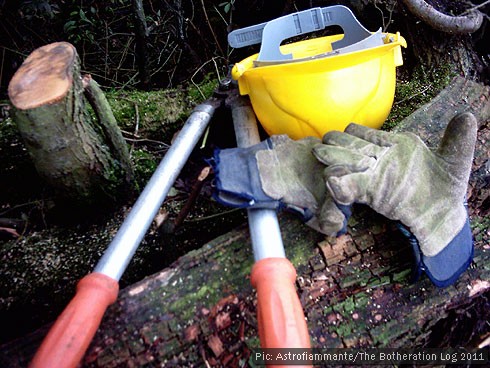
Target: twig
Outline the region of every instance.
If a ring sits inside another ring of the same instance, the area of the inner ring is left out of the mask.
[[[21,52],[5,46],[0,46],[3,49],[9,51],[18,55],[25,59],[28,55],[28,54]]]
[[[134,142],[138,143],[145,142],[158,144],[168,148],[171,146],[161,141],[160,141],[149,139],[136,139],[124,137],[124,139],[130,142]]]
[[[40,201],[38,200],[34,201],[33,201],[17,205],[9,208],[1,212],[0,211],[0,216],[2,216],[14,210],[28,206],[33,205],[41,206],[40,205]]]
[[[159,72],[166,64],[178,47],[177,43],[170,53],[166,59],[161,66],[152,73],[151,76],[153,76]]]
[[[201,69],[203,69],[208,63],[213,62],[215,66],[215,68],[217,75],[218,79],[221,79],[217,66],[215,59],[220,58],[222,57],[213,57],[212,59],[208,60],[201,65],[193,74],[190,79],[192,84],[196,87],[203,98],[204,100],[206,97],[202,92],[198,85],[193,81],[193,79]]]
[[[378,7],[377,1],[374,1],[374,7],[380,12],[381,16],[382,23],[383,27],[383,32],[386,32],[387,28],[385,21],[384,13],[380,7]]]
[[[167,151],[170,147],[170,145],[161,141],[143,138],[139,138],[139,136],[135,136],[137,137],[135,138],[124,137],[125,140],[129,142],[140,143],[152,143],[162,147],[158,148],[153,148],[152,151],[154,154],[163,152]],[[134,134],[133,133],[122,130],[121,131],[123,134],[132,136]]]
[[[488,0],[480,4],[476,5],[475,5],[471,3],[473,6],[471,8],[467,9],[462,13],[460,14],[461,16],[466,15],[473,11],[475,11],[489,4],[490,4],[490,0]]]
[[[428,85],[420,91],[399,101],[397,101],[393,104],[396,105],[397,105],[404,102],[409,100],[423,93],[429,89],[432,86]]]
[[[118,81],[114,79],[109,78],[105,78],[104,75],[96,73],[92,71],[89,73],[88,72],[88,71],[83,69],[82,71],[83,73],[87,73],[93,76],[98,77],[102,78],[100,79],[106,79],[104,80],[109,81],[115,84],[122,86],[119,88],[124,89],[128,83],[127,82],[123,84],[123,83]]]
[[[202,141],[202,143],[200,147],[200,149],[202,149],[206,147],[207,141],[209,135],[210,129],[210,127],[208,126],[205,131]]]
[[[204,2],[204,0],[201,0],[201,3],[203,11],[205,17],[210,30],[215,42],[215,43],[221,54],[223,56],[225,55],[222,49],[221,48],[216,36],[216,35],[213,29],[210,21],[208,17]]]
[[[169,82],[168,86],[170,87],[172,86],[172,82],[174,75],[177,70],[178,66],[179,66],[181,57],[182,57],[183,51],[184,50],[180,49],[179,52],[177,59],[177,61],[173,64],[175,65],[172,71],[169,76]]]
[[[214,10],[215,10],[221,19],[228,28],[229,24],[222,15],[220,11],[219,10],[214,4],[213,6]]]
[[[170,34],[168,34],[166,39],[165,42],[165,43],[161,49],[156,62],[157,65],[160,65],[160,61],[163,53],[167,50],[168,50],[169,47],[168,47],[170,39]]]
[[[233,209],[222,212],[207,216],[203,217],[196,218],[194,219],[188,220],[185,222],[191,223],[203,221],[205,221],[218,217],[224,216],[241,210],[243,209],[237,208],[233,208]]]
[[[388,9],[389,15],[389,17],[386,26],[383,30],[385,32],[386,32],[392,21],[392,19],[393,13],[397,3],[395,2],[393,2],[391,9]]]
[[[130,37],[127,42],[126,45],[126,46],[123,50],[121,58],[120,58],[118,67],[116,69],[116,80],[117,78],[117,71],[120,70],[123,63],[126,58],[129,51],[131,45],[133,41],[134,37]]]
[[[100,39],[100,40],[104,40],[106,38],[108,39],[116,37],[126,36],[130,37],[134,37],[134,33],[120,32],[116,32],[114,33],[113,33],[106,35],[106,37]]]
[[[173,226],[174,229],[178,228],[183,222],[187,216],[194,205],[202,188],[207,177],[209,176],[211,169],[210,167],[204,167],[201,171],[194,185],[187,201],[175,220]]]
[[[138,76],[138,72],[136,72],[128,81],[123,84],[122,85],[121,89],[124,89],[134,81]]]
[[[139,115],[139,111],[138,104],[136,103],[134,103],[135,113],[135,126],[134,135],[136,136],[138,135],[139,127],[139,122],[140,120]]]
[[[135,127],[133,135],[137,137],[138,136],[139,124],[139,113],[138,104],[136,103],[134,103],[135,115]],[[129,155],[131,158],[134,147],[134,145],[135,141],[133,141],[131,145],[131,147],[129,151]]]

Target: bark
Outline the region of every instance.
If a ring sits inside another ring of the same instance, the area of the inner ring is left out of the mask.
[[[485,50],[480,46],[488,36],[488,30],[484,25],[477,31],[472,34],[454,33],[449,33],[436,28],[421,20],[405,3],[413,3],[409,0],[399,1],[389,0],[363,1],[348,0],[344,3],[352,9],[362,24],[372,31],[383,25],[383,31],[398,32],[407,40],[407,48],[403,49],[405,73],[423,65],[425,71],[434,71],[438,74],[438,69],[452,72],[457,75],[461,75],[468,79],[488,82],[488,62]],[[468,4],[460,1],[456,2],[442,1],[430,2],[439,5],[438,14],[449,13],[449,8],[468,9]],[[458,19],[447,16],[450,23]],[[429,13],[423,12],[424,16],[431,18]],[[422,1],[417,0],[413,2],[421,3]]]
[[[150,86],[150,76],[148,64],[149,57],[148,56],[148,50],[147,46],[149,31],[147,25],[142,0],[133,0],[132,3],[134,15],[136,46],[136,57],[138,64],[138,69],[140,81],[140,87],[145,90],[148,90]]]
[[[468,333],[475,330],[463,316],[471,313],[472,308],[481,308],[478,318],[485,323],[490,309],[485,307],[490,291],[490,263],[488,222],[490,210],[490,192],[487,169],[490,152],[490,88],[458,78],[434,100],[403,121],[401,130],[415,132],[430,144],[437,142],[449,118],[459,111],[473,111],[480,124],[478,140],[468,196],[475,246],[474,264],[453,286],[439,290],[425,278],[413,284],[410,279],[412,261],[410,246],[389,221],[364,207],[356,207],[347,234],[336,239],[326,238],[306,227],[295,218],[282,215],[280,222],[287,255],[297,269],[297,287],[307,320],[313,347],[387,347],[464,346],[471,349],[485,338]],[[253,260],[248,229],[243,227],[222,236],[203,247],[184,256],[169,267],[123,290],[115,304],[110,307],[84,360],[83,367],[192,366],[238,366],[240,362],[249,367],[250,351],[259,346],[255,313],[256,299],[248,279]],[[45,334],[46,328],[0,348],[0,362],[8,362],[10,367],[24,366]],[[450,343],[450,337],[460,339]]]
[[[101,91],[96,89],[94,83],[89,83],[88,93],[94,97],[93,102],[97,101],[96,111],[103,124],[93,123],[87,111],[84,95],[84,88],[80,74],[80,62],[75,48],[70,43],[60,42],[41,47],[32,52],[15,74],[9,85],[9,96],[14,107],[14,119],[37,170],[44,179],[64,196],[86,203],[95,203],[102,198],[115,197],[131,175],[128,152],[106,100],[101,97]],[[95,98],[97,91],[99,97]]]
[[[96,81],[92,79],[90,75],[85,75],[83,78],[84,92],[86,97],[96,114],[105,141],[111,151],[111,154],[119,160],[119,163],[125,174],[125,179],[127,183],[131,183],[133,176],[133,171],[129,157],[129,150],[120,130],[111,108],[103,92]]]
[[[404,17],[404,21],[400,23],[400,29],[398,29],[407,40],[408,48],[404,52],[407,57],[407,65],[424,65],[428,69],[436,71],[440,69],[464,76],[465,78],[478,80],[486,78],[484,71],[486,60],[475,50],[474,37],[467,34],[452,34],[437,30],[425,23],[420,21],[407,9],[402,7],[401,10]]]
[[[439,11],[423,0],[403,0],[408,9],[419,18],[435,29],[449,33],[462,33],[460,34],[472,33],[478,30],[481,26],[483,22],[483,14],[477,10],[471,11],[468,15],[460,16],[450,16]]]

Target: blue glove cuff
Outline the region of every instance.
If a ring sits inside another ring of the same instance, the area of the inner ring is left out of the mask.
[[[418,242],[414,235],[405,227],[401,223],[397,226],[405,236],[407,236],[414,252],[415,262],[413,275],[415,281],[419,278],[422,272],[425,272],[431,281],[438,287],[445,287],[453,284],[464,271],[468,268],[472,261],[474,248],[471,229],[468,216],[464,225],[460,232],[448,243],[446,247],[436,255],[431,257],[425,256],[420,249]]]
[[[278,208],[279,204],[263,192],[260,182],[258,168],[255,159],[255,152],[261,149],[268,149],[267,140],[253,147],[242,149],[238,148],[221,150],[222,149],[215,149],[213,158],[207,161],[212,167],[215,175],[213,197],[220,203],[229,206],[240,208],[247,208],[255,206],[259,204],[263,208]]]
[[[302,220],[306,222],[311,219],[315,214],[307,208],[302,208],[284,203],[269,196],[263,191],[259,175],[259,171],[255,155],[257,151],[273,148],[271,140],[267,139],[253,146],[245,148],[217,149],[214,152],[213,158],[206,161],[212,166],[215,175],[214,184],[213,198],[220,203],[228,206],[240,208],[249,208],[286,209],[300,216]]]

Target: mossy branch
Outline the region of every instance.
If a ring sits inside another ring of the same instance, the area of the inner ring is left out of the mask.
[[[107,141],[110,145],[110,149],[118,160],[125,175],[126,182],[130,183],[133,178],[133,171],[129,156],[128,148],[120,130],[111,108],[103,92],[97,82],[92,79],[90,75],[85,75],[83,78],[84,93],[95,112],[100,125],[102,129]]]
[[[450,16],[439,11],[423,0],[403,0],[404,3],[413,14],[433,28],[444,32],[456,34],[466,34],[475,32],[481,27],[483,20],[483,15],[479,10],[474,9],[465,15],[459,16]]]

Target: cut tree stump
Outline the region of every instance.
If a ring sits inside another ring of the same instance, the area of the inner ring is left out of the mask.
[[[58,189],[64,196],[87,202],[97,203],[101,198],[114,197],[131,181],[132,173],[127,146],[117,125],[111,110],[101,90],[89,76],[82,78],[80,74],[80,61],[75,48],[67,42],[57,42],[38,48],[31,53],[14,75],[9,85],[9,97],[14,107],[14,118],[38,173],[53,187]],[[87,96],[98,118],[98,123],[93,122],[88,112],[84,94]]]
[[[430,144],[437,142],[450,117],[459,112],[472,110],[479,122],[478,140],[468,193],[469,207],[475,244],[474,263],[453,286],[438,289],[425,277],[413,284],[410,279],[412,262],[411,250],[406,240],[388,220],[363,206],[356,206],[348,227],[348,233],[338,238],[327,238],[305,226],[294,217],[282,215],[280,221],[287,255],[297,269],[297,287],[307,320],[313,348],[355,347],[438,347],[461,346],[472,349],[484,340],[489,331],[486,321],[489,317],[490,269],[489,229],[490,197],[489,171],[490,143],[490,88],[457,77],[438,97],[403,121],[400,130],[416,132]],[[253,261],[248,228],[242,227],[220,237],[201,248],[182,257],[169,267],[121,291],[118,301],[110,307],[84,359],[83,367],[198,366],[248,366],[251,350],[258,347],[255,294],[250,285],[249,274]],[[7,367],[24,367],[47,331],[42,329],[24,338],[0,347],[0,363]],[[467,317],[479,312],[475,320]]]

